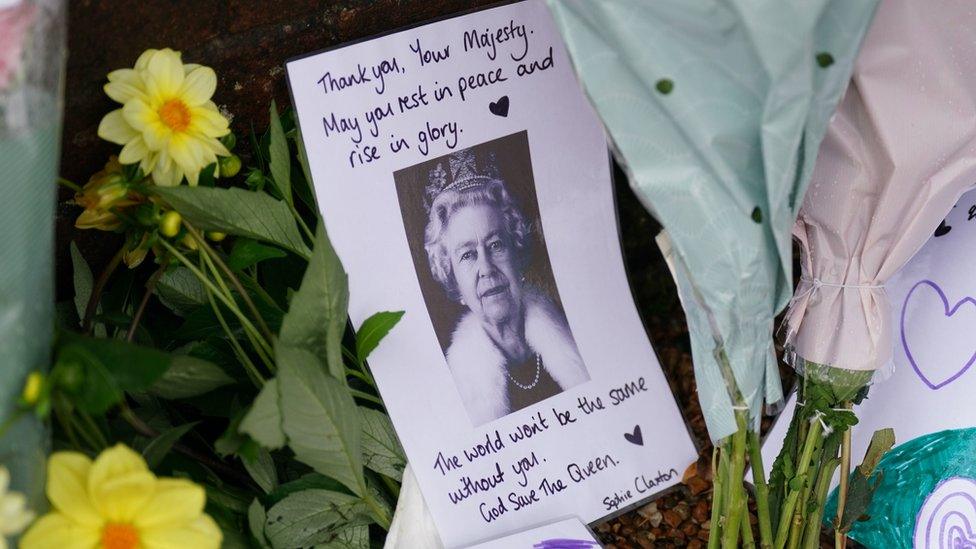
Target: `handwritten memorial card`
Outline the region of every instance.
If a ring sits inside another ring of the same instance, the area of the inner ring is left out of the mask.
[[[543,2],[533,0],[473,13],[300,58],[287,63],[288,77],[319,203],[328,233],[350,277],[350,318],[357,327],[374,310],[406,311],[401,321],[370,358],[372,371],[445,545],[456,546],[482,541],[566,516],[578,516],[588,522],[621,510],[676,484],[697,453],[640,321],[629,287],[620,248],[607,143],[600,122],[582,92],[551,16]]]

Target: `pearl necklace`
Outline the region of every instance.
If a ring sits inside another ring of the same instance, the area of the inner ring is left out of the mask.
[[[536,370],[535,374],[534,379],[530,384],[526,385],[520,383],[512,376],[510,372],[506,369],[506,373],[511,381],[518,387],[524,390],[529,390],[535,387],[538,383],[540,378],[541,368],[541,358],[540,354],[536,353]]]

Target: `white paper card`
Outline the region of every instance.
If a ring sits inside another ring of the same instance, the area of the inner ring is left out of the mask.
[[[596,539],[591,531],[577,518],[571,518],[547,524],[483,543],[470,546],[469,549],[598,549],[602,546]]]
[[[895,327],[893,357],[894,369],[891,377],[871,388],[868,399],[854,410],[859,420],[852,433],[852,454],[856,459],[864,455],[874,431],[887,427],[893,428],[899,444],[924,435],[945,430],[976,426],[976,367],[976,275],[976,190],[962,196],[943,224],[919,251],[885,286],[891,301]],[[764,467],[769,471],[781,447],[797,400],[794,393],[763,446]]]
[[[474,543],[570,514],[591,522],[677,483],[697,454],[638,316],[626,278],[617,229],[608,148],[600,122],[581,91],[553,20],[543,2],[533,0],[457,17],[290,61],[286,69],[328,233],[350,277],[350,317],[355,326],[379,310],[407,312],[370,358],[372,371],[446,546]]]

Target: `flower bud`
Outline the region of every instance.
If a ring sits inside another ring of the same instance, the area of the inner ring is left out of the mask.
[[[45,378],[43,374],[39,372],[31,372],[27,378],[22,393],[22,402],[28,406],[35,406],[38,402],[42,394],[44,386]]]
[[[79,363],[73,360],[59,361],[56,367],[57,371],[57,385],[66,392],[73,394],[77,392],[81,387],[85,379],[84,367]]]
[[[207,233],[206,234],[207,238],[215,242],[219,242],[224,240],[227,236],[227,234],[222,232],[212,231]]]
[[[182,221],[181,215],[174,209],[163,214],[160,220],[159,225],[161,234],[166,237],[171,238],[175,236],[179,233]]]
[[[238,174],[242,165],[241,159],[237,155],[233,155],[225,157],[220,157],[218,161],[219,163],[220,177],[232,177]]]
[[[181,240],[181,244],[188,249],[192,251],[198,250],[198,245],[195,239],[188,234]]]

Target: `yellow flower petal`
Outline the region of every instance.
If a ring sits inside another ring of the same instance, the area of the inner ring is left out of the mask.
[[[126,103],[121,110],[125,120],[131,128],[138,132],[144,132],[147,126],[159,121],[158,113],[152,109],[146,102],[140,99],[133,99]]]
[[[175,186],[179,185],[183,178],[183,171],[178,168],[165,152],[161,152],[157,160],[157,164],[152,172],[153,180],[157,185],[164,186]]]
[[[124,164],[132,164],[140,162],[151,154],[145,142],[141,136],[137,136],[126,144],[119,155],[119,161]]]
[[[136,518],[134,523],[139,529],[159,527],[166,525],[182,525],[198,518],[203,512],[206,500],[205,492],[203,488],[187,480],[166,478],[158,480],[154,495]]]
[[[145,69],[142,73],[150,98],[166,98],[176,96],[182,86],[185,76],[182,63],[179,54],[168,48],[157,52],[151,56]]]
[[[127,523],[135,519],[153,495],[157,481],[153,474],[147,471],[125,473],[101,481],[91,486],[90,493],[93,504],[107,521]]]
[[[140,134],[126,121],[123,113],[123,109],[116,109],[107,114],[101,121],[98,128],[98,136],[101,138],[116,144],[123,145]]]
[[[222,533],[216,523],[207,515],[201,515],[195,521],[176,527],[167,527],[147,528],[141,530],[141,540],[145,549],[218,549],[222,541]]]
[[[216,90],[217,80],[216,73],[210,67],[200,67],[187,74],[179,91],[179,96],[189,107],[196,107],[204,104],[210,100]]]
[[[115,101],[123,104],[134,98],[143,98],[144,94],[142,90],[144,87],[141,77],[138,72],[132,69],[120,69],[109,73],[108,77],[109,83],[104,86],[104,90],[109,97]]]
[[[130,521],[152,495],[156,481],[155,477],[149,471],[143,458],[125,445],[118,444],[101,453],[92,466],[88,478],[88,492],[92,502],[103,518],[109,521],[120,522]]]
[[[229,123],[217,110],[206,107],[190,107],[191,119],[190,131],[197,132],[212,137],[221,137],[229,133]]]
[[[147,68],[149,61],[155,53],[160,50],[154,49],[148,49],[143,52],[137,60],[134,66],[135,70],[144,70]]]
[[[86,456],[77,452],[56,452],[49,459],[48,468],[47,495],[55,509],[69,517],[75,522],[97,528],[102,524],[102,519],[93,505],[88,490],[87,481],[93,462]],[[81,215],[76,223],[82,223]],[[106,220],[96,220],[103,223]]]
[[[52,512],[39,519],[32,526],[20,540],[20,549],[95,549],[99,543],[99,530],[77,524],[60,513]]]

